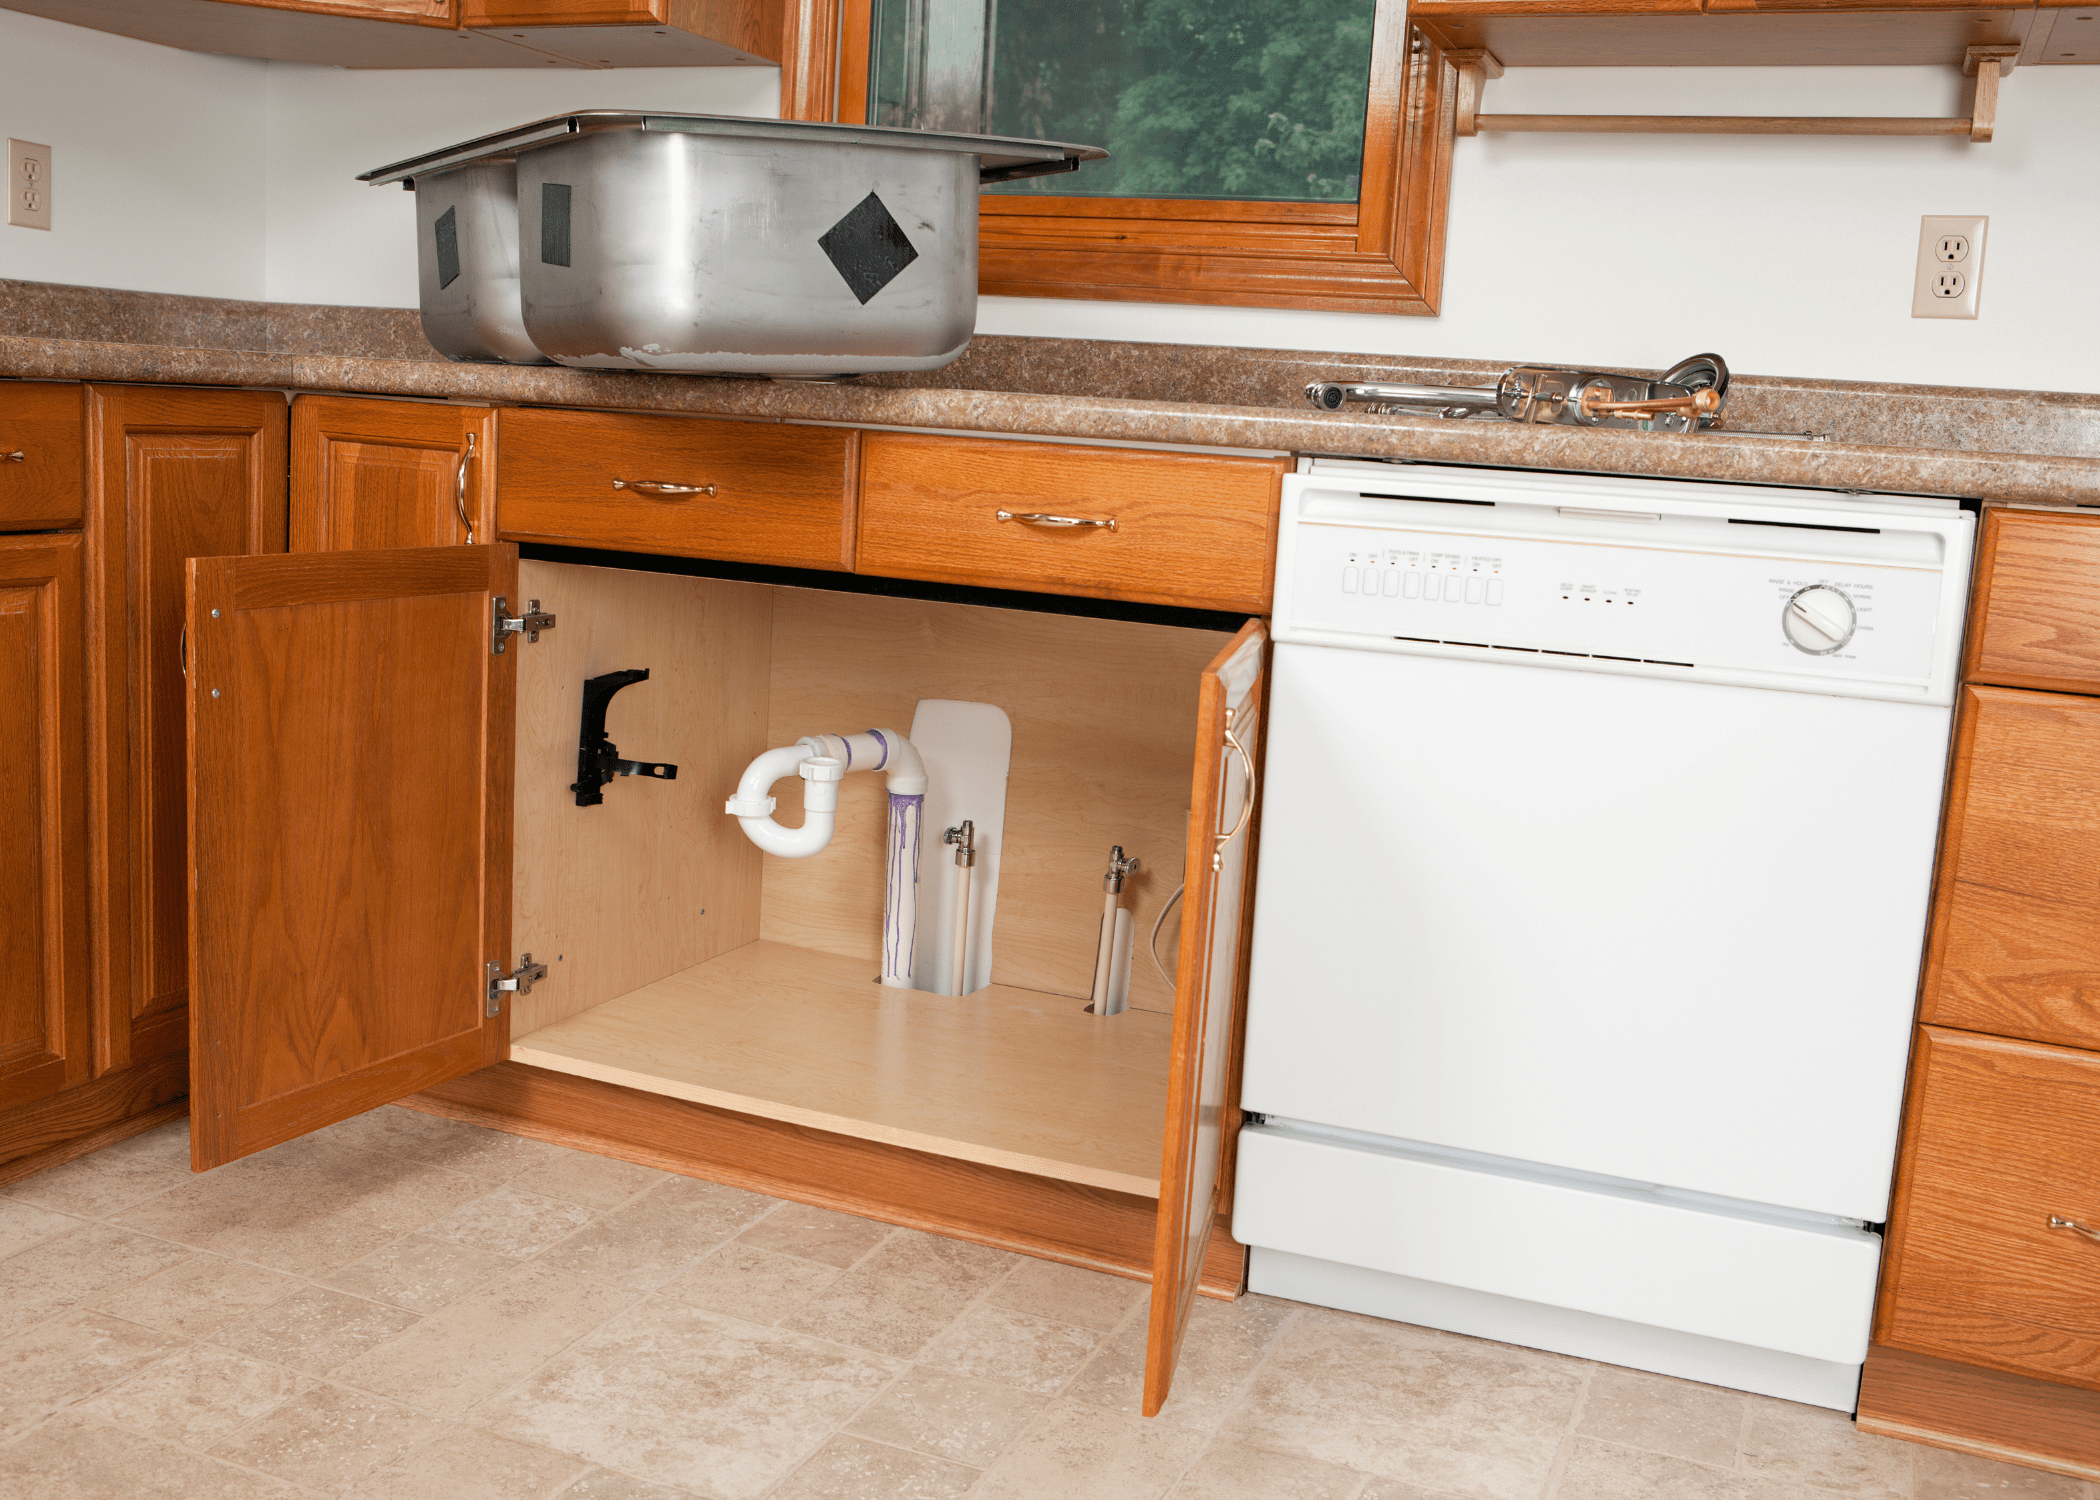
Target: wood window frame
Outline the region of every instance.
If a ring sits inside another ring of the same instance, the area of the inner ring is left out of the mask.
[[[1376,0],[1360,196],[1357,204],[994,195],[980,199],[979,289],[985,294],[1433,315],[1439,310],[1458,73],[1434,40],[1409,24],[1406,0]],[[801,119],[865,120],[874,0],[786,0],[781,115]]]

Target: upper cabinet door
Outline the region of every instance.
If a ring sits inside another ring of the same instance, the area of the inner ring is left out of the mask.
[[[43,1098],[89,1078],[86,763],[84,743],[82,544],[78,535],[0,536],[0,701],[7,705],[0,740],[0,1110]]]
[[[90,390],[91,598],[97,633],[92,716],[101,766],[94,916],[107,957],[97,982],[98,1069],[104,1070],[178,1054],[187,1045],[185,1006],[188,980],[185,646],[183,634],[187,560],[191,558],[285,550],[287,403],[279,393],[98,385]]]
[[[495,598],[516,595],[517,550],[513,546],[199,559],[191,564],[189,602],[192,1159],[202,1171],[500,1060],[508,1053],[508,1009],[489,1004],[487,964],[509,962],[515,648],[491,652]]]
[[[494,539],[494,419],[490,408],[427,403],[302,395],[293,400],[291,418],[291,551],[308,552],[459,545]]]
[[[1268,640],[1261,622],[1250,620],[1202,674],[1173,1037],[1143,1407],[1145,1415],[1156,1415],[1167,1395],[1214,1226],[1220,1216],[1230,1177],[1228,1158],[1237,1121],[1237,1040],[1240,1036],[1257,794],[1257,771]]]

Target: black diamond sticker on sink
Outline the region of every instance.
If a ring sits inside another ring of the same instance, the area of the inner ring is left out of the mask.
[[[918,252],[877,195],[872,192],[819,238],[819,244],[854,294],[863,306],[918,257]]]

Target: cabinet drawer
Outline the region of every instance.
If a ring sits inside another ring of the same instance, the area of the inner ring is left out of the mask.
[[[1930,1024],[2072,1046],[2100,1048],[2100,698],[1972,685],[1962,689],[1960,723],[1921,1018]]]
[[[1966,677],[1994,684],[2100,694],[2100,518],[2064,513],[1993,510],[1986,513],[1981,546],[1978,593]]]
[[[877,433],[865,438],[857,569],[881,575],[1179,605],[1267,612],[1281,481],[1286,461]],[[1114,528],[999,519],[1001,512],[1013,517],[1036,515],[1114,522]]]
[[[499,417],[497,510],[501,536],[508,540],[567,542],[592,547],[838,570],[849,566],[846,495],[858,434],[837,428],[553,411],[505,411]]]
[[[49,530],[79,526],[83,521],[85,492],[84,387],[78,385],[0,382],[0,531]]]
[[[2097,1390],[2100,1381],[2100,1244],[2072,1227],[2051,1227],[2052,1216],[2100,1231],[2100,1055],[1923,1027],[1906,1149],[1909,1163],[1898,1212],[1895,1268],[1888,1287],[1881,1341],[1918,1352]]]

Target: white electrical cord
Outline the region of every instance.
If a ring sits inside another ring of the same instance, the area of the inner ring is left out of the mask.
[[[1181,899],[1186,885],[1178,887],[1161,909],[1148,940],[1148,951],[1156,968],[1169,988],[1170,992],[1174,990],[1176,981],[1161,962],[1156,950],[1156,941],[1167,916]]]

